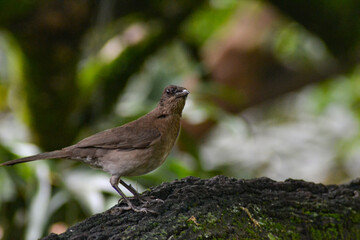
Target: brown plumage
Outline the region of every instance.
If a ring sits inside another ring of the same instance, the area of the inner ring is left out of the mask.
[[[124,176],[133,176],[142,175],[151,171],[160,166],[165,160],[174,145],[180,129],[180,120],[187,96],[189,93],[185,88],[172,85],[165,88],[158,106],[152,111],[140,118],[136,120],[116,128],[103,131],[86,138],[71,146],[58,150],[39,154],[2,163],[0,166],[14,165],[20,163],[44,159],[63,158],[81,161],[92,166],[103,170],[111,174],[110,182],[114,189],[121,195],[128,205],[128,209],[147,212],[149,209],[135,207],[128,198],[127,199],[118,186],[119,182],[126,187],[137,198],[142,201],[135,189],[123,182],[120,178]]]

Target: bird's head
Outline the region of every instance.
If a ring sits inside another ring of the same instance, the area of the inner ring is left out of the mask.
[[[189,92],[186,88],[178,86],[172,85],[168,86],[164,89],[159,105],[162,109],[163,109],[168,113],[179,114],[181,115],[183,108],[184,108],[186,99]]]

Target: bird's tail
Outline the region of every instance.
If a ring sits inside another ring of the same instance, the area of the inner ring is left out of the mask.
[[[67,153],[63,150],[55,150],[57,151],[47,152],[43,153],[27,157],[17,159],[5,162],[6,163],[1,163],[0,166],[9,166],[21,163],[38,160],[45,159],[62,158],[67,157]]]

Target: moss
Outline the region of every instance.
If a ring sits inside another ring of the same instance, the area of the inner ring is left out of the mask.
[[[349,218],[353,223],[360,223],[360,213],[353,210],[352,211],[351,209],[352,213]]]
[[[270,240],[276,240],[281,239],[275,236],[271,233],[269,233],[268,236]]]

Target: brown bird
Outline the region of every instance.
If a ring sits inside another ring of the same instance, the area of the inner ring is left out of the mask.
[[[124,186],[140,201],[145,202],[131,185],[128,185],[120,178],[126,176],[136,176],[145,174],[159,167],[165,160],[174,145],[180,129],[180,120],[187,96],[190,92],[182,87],[171,85],[165,88],[159,103],[155,109],[138,119],[121,126],[103,131],[86,138],[75,144],[60,150],[52,151],[10,161],[0,164],[0,166],[14,165],[20,163],[44,159],[62,158],[80,161],[107,172],[111,174],[110,183],[126,202],[128,206],[122,209],[132,209],[138,212],[147,212],[151,210],[134,206],[131,202],[120,189],[118,186],[119,182]]]

